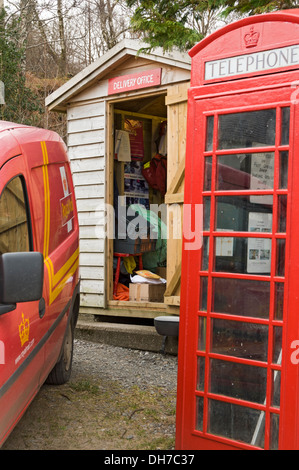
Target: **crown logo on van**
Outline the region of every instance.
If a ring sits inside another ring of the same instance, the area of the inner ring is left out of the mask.
[[[29,341],[29,328],[30,330],[29,320],[24,318],[24,314],[22,312],[22,321],[20,325],[19,326],[19,336],[20,338],[22,348],[24,344]]]
[[[257,46],[259,40],[260,34],[259,32],[255,31],[253,25],[250,29],[250,32],[245,34],[244,37],[245,45],[248,49],[249,48]]]

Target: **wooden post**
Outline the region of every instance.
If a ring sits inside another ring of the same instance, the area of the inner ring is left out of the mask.
[[[175,85],[169,88],[166,103],[168,107],[168,152],[167,175],[168,186],[165,198],[165,202],[168,206],[168,229],[167,252],[167,288],[164,297],[164,302],[167,306],[168,313],[179,313],[180,301],[181,268],[182,248],[182,227],[183,213],[184,191],[185,165],[187,121],[187,95],[190,82],[184,82],[178,85]]]

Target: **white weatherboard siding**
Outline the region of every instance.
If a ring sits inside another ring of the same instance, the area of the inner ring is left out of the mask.
[[[113,164],[112,160],[113,144],[108,126],[112,127],[113,121],[112,103],[117,107],[119,101],[127,100],[132,101],[132,112],[136,100],[153,98],[153,108],[146,106],[137,111],[143,113],[156,114],[154,109],[159,109],[159,105],[155,108],[156,98],[160,95],[167,95],[173,87],[171,104],[179,104],[182,97],[177,85],[190,82],[191,59],[188,54],[182,54],[176,51],[167,54],[160,48],[149,54],[139,53],[147,45],[137,40],[124,40],[51,94],[46,99],[46,105],[50,111],[66,112],[68,123],[68,147],[77,202],[80,232],[81,313],[101,314],[101,309],[105,308],[105,315],[115,315],[115,310],[120,306],[112,302],[113,276],[111,259],[113,247],[111,243],[106,244],[104,239],[105,219],[104,204],[113,200]],[[161,85],[150,88],[133,90],[129,93],[120,93],[109,95],[108,88],[109,80],[118,77],[124,77],[158,68],[162,69]],[[172,176],[175,176],[180,157],[176,163],[177,149],[169,161]],[[181,112],[172,105],[175,126]],[[142,313],[137,309],[125,314],[138,316]],[[170,129],[171,135],[176,135],[176,131]],[[180,150],[183,145],[183,139],[179,146]],[[185,91],[183,101],[186,102]],[[150,315],[156,314],[154,310]],[[114,311],[109,314],[109,309]]]
[[[103,308],[105,304],[104,273],[105,258],[104,251],[104,238],[99,236],[104,229],[103,205],[105,201],[105,101],[100,101],[81,105],[77,104],[68,108],[68,148],[76,195],[80,230],[80,265],[81,287],[81,307],[98,307]]]

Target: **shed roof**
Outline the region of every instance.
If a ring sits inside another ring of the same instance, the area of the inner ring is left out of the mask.
[[[65,111],[67,103],[75,96],[98,81],[103,79],[112,72],[130,57],[139,57],[151,60],[150,61],[187,70],[191,70],[191,59],[187,53],[182,53],[178,51],[174,51],[170,53],[164,53],[162,48],[156,49],[149,54],[139,53],[140,49],[148,47],[148,45],[138,40],[125,39],[93,63],[84,69],[54,92],[46,98],[46,105],[50,110],[61,111]]]

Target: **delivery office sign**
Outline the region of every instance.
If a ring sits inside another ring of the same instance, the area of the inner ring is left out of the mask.
[[[127,92],[135,90],[157,86],[161,85],[162,68],[148,70],[134,74],[120,76],[113,78],[109,79],[108,84],[108,95]]]

